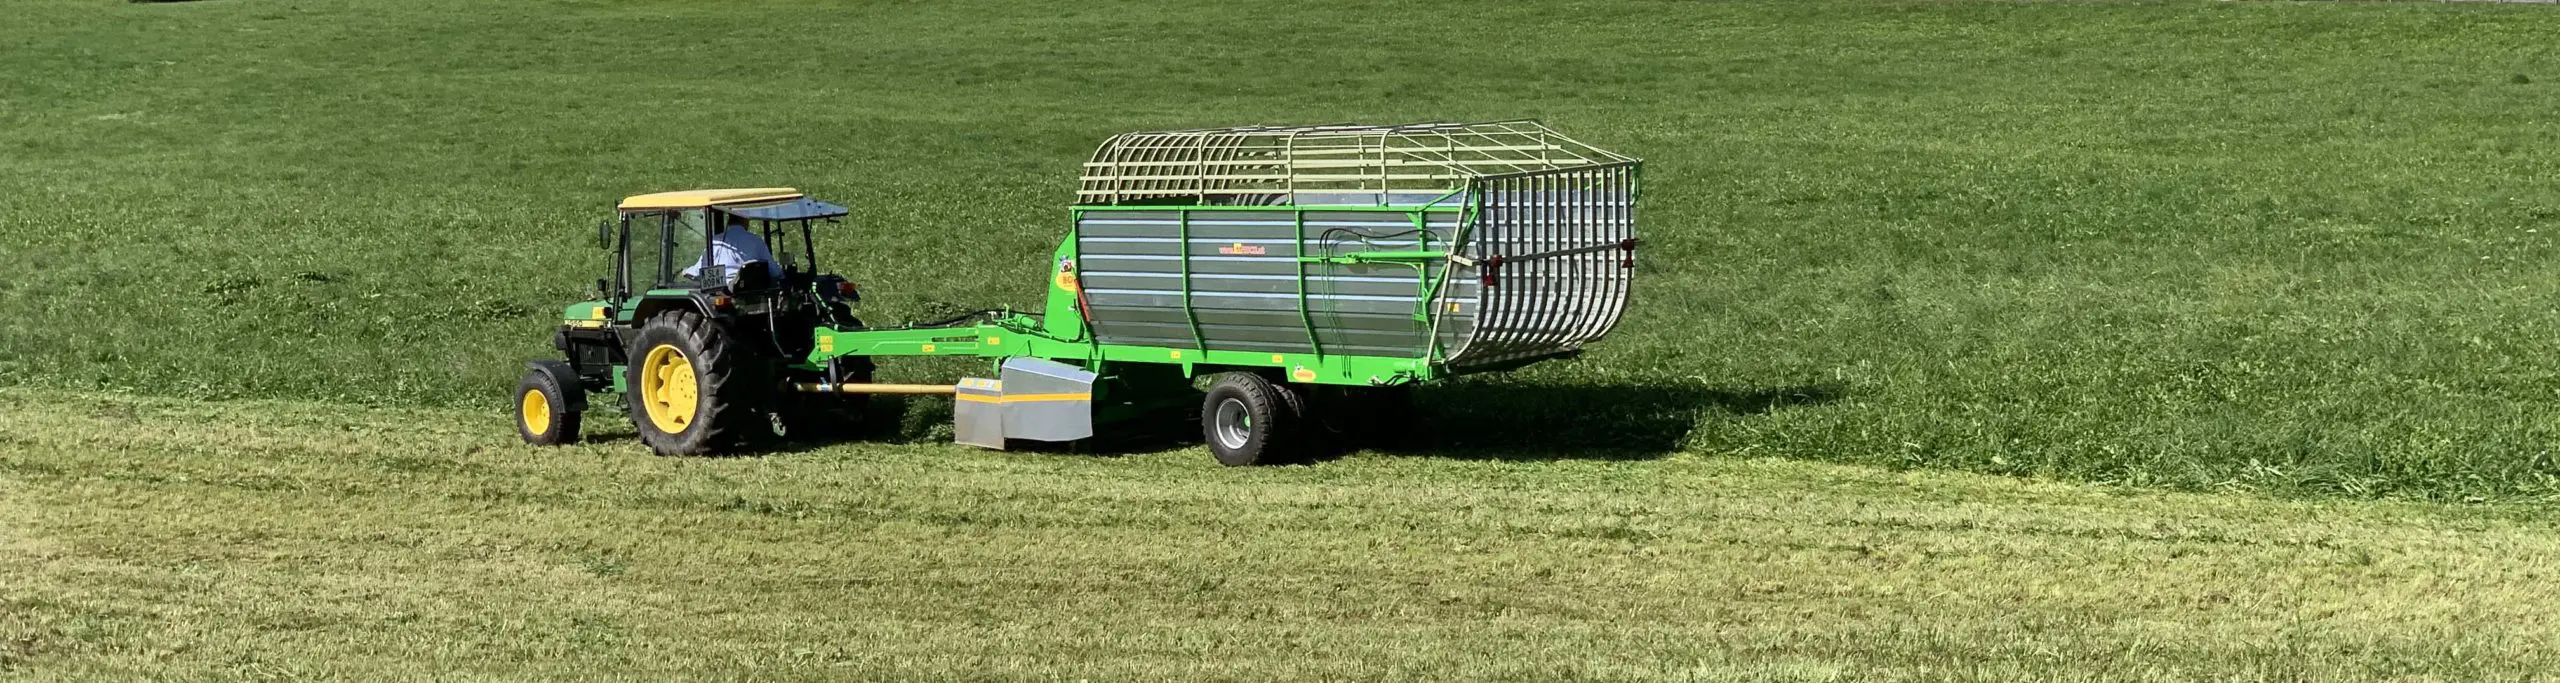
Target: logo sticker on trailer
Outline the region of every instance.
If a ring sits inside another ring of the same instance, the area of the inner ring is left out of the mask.
[[[1226,255],[1264,255],[1268,252],[1264,247],[1257,245],[1248,245],[1241,243],[1236,243],[1229,246],[1219,248],[1219,253]]]
[[[1057,287],[1069,292],[1078,292],[1080,288],[1080,283],[1076,273],[1076,264],[1074,259],[1060,259],[1055,280]]]

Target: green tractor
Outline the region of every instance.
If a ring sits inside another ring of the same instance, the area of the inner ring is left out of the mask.
[[[1106,140],[1087,164],[1066,233],[1047,258],[1039,308],[1000,308],[935,323],[867,328],[850,313],[858,292],[842,278],[819,272],[809,228],[847,212],[784,188],[675,192],[628,197],[598,234],[617,264],[598,299],[568,306],[555,338],[563,359],[538,361],[518,389],[519,430],[528,443],[557,444],[577,440],[587,393],[621,394],[641,439],[663,454],[715,454],[763,437],[823,433],[853,426],[874,393],[951,395],[955,442],[1000,449],[1015,441],[1073,442],[1192,406],[1210,454],[1227,466],[1296,462],[1380,428],[1407,434],[1425,429],[1401,408],[1416,384],[1576,356],[1619,322],[1633,285],[1639,160],[1580,143],[1531,121],[1360,126],[1253,127],[1129,133]],[[871,382],[877,357],[970,357],[988,362],[990,375],[944,384],[896,385]]]
[[[844,277],[820,272],[811,232],[814,222],[833,222],[848,213],[843,207],[809,199],[789,187],[655,193],[629,197],[618,204],[618,220],[598,225],[598,245],[614,252],[612,275],[597,282],[598,299],[568,305],[553,340],[563,359],[535,361],[517,389],[518,428],[525,442],[547,445],[577,442],[588,393],[622,394],[640,439],[662,454],[703,454],[735,449],[761,437],[785,433],[819,433],[846,428],[860,419],[863,395],[773,391],[794,382],[868,383],[873,368],[868,358],[855,356],[808,364],[816,328],[861,329],[849,310],[859,293]]]

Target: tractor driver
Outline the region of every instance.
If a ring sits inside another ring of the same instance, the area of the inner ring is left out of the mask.
[[[712,238],[710,248],[711,265],[720,266],[733,275],[749,261],[761,261],[775,279],[783,276],[783,270],[764,240],[749,229],[747,218],[729,214],[725,220],[726,227]],[[687,278],[697,278],[704,264],[698,262],[681,272]]]

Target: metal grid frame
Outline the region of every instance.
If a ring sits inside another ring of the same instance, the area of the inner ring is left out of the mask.
[[[1575,141],[1532,120],[1467,123],[1433,122],[1377,126],[1355,125],[1258,126],[1127,133],[1109,138],[1084,165],[1078,202],[1084,205],[1162,204],[1187,202],[1196,205],[1265,204],[1288,205],[1302,193],[1376,195],[1376,203],[1386,204],[1402,193],[1448,195],[1464,189],[1475,179],[1636,162],[1632,158]]]
[[[1473,263],[1458,273],[1481,280],[1479,317],[1463,340],[1447,350],[1444,362],[1453,367],[1483,367],[1572,351],[1607,334],[1622,317],[1630,296],[1636,243],[1634,207],[1640,168],[1634,162],[1562,169],[1480,179],[1474,184],[1475,216],[1464,248]]]

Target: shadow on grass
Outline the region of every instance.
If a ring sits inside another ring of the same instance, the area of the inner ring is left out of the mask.
[[[1410,429],[1381,435],[1388,443],[1371,445],[1374,450],[1401,455],[1506,461],[1651,459],[1678,452],[1701,420],[1713,411],[1733,416],[1756,416],[1787,408],[1836,402],[1846,395],[1843,387],[1831,384],[1738,388],[1625,385],[1615,386],[1556,386],[1502,383],[1468,384],[1430,387],[1416,396],[1417,424]]]
[[[801,435],[779,434],[769,437],[750,438],[747,443],[732,450],[697,457],[755,457],[801,453],[845,443],[909,443],[927,434],[916,423],[919,416],[910,412],[906,396],[876,396],[863,408],[861,421],[820,433]],[[596,408],[586,413],[583,443],[595,445],[626,445],[647,449],[622,409]],[[937,414],[929,411],[921,415],[929,420],[937,416],[945,423],[949,420],[949,411],[946,405]],[[766,418],[759,416],[758,428]]]
[[[1073,455],[1096,457],[1116,457],[1153,454],[1200,446],[1203,436],[1196,417],[1185,411],[1167,411],[1103,427],[1098,425],[1096,437],[1072,442],[1046,442],[1017,439],[1008,440],[1006,450],[1016,452]]]
[[[1416,395],[1411,427],[1340,438],[1318,460],[1329,460],[1359,449],[1404,456],[1503,461],[1618,460],[1652,459],[1678,452],[1701,420],[1715,412],[1738,417],[1756,416],[1792,407],[1832,403],[1846,396],[1845,388],[1834,384],[1747,388],[1712,388],[1669,386],[1559,386],[1509,383],[1467,383],[1423,387]],[[1117,425],[1096,439],[1067,444],[1015,441],[1009,450],[1108,457],[1162,452],[1199,446],[1202,438],[1197,416],[1189,411],[1174,411]]]
[[[689,457],[736,458],[789,454],[812,450],[839,442],[839,440],[801,439],[783,439],[768,441],[756,441],[734,450]],[[648,447],[630,427],[625,426],[618,430],[589,432],[581,441],[589,445],[628,447],[646,451]]]
[[[1633,460],[1657,458],[1678,452],[1701,420],[1714,413],[1738,417],[1761,415],[1792,407],[1833,403],[1847,394],[1836,384],[1743,388],[1624,385],[1605,386],[1472,382],[1424,387],[1416,394],[1411,425],[1345,440],[1320,459],[1332,459],[1349,450],[1368,450],[1396,455],[1494,461]],[[934,427],[948,424],[951,416],[946,404],[882,395],[866,410],[864,423],[848,433],[764,442],[727,455],[745,457],[798,453],[847,442],[891,443],[942,442],[950,436]],[[1199,446],[1201,437],[1197,415],[1190,410],[1168,410],[1113,425],[1095,438],[1067,443],[1014,440],[1007,445],[1010,451],[1106,457],[1151,454]],[[590,435],[589,443],[638,443],[638,438],[628,428]]]

